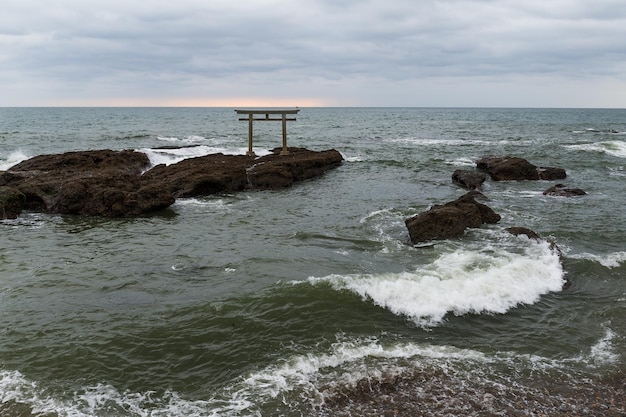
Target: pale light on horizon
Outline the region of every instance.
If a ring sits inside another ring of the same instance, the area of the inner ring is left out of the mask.
[[[296,98],[232,97],[206,98],[133,98],[119,97],[121,98],[112,98],[55,100],[55,102],[47,102],[41,105],[46,106],[57,107],[290,107],[326,107],[335,105],[329,100],[318,98]]]

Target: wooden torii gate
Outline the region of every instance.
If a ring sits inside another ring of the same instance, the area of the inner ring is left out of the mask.
[[[253,121],[282,121],[282,150],[280,155],[288,155],[289,153],[287,146],[286,123],[288,121],[295,121],[296,117],[287,118],[287,115],[296,115],[301,109],[235,109],[238,115],[244,115],[248,116],[239,118],[240,121],[248,121],[248,147],[247,156],[255,156],[253,149]],[[270,117],[270,115],[281,115],[281,117]],[[255,117],[255,115],[264,115],[264,117]]]

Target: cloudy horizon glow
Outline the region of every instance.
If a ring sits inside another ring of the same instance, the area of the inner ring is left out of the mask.
[[[626,108],[626,2],[614,0],[553,0],[304,0],[300,3],[281,0],[256,0],[246,3],[225,0],[121,1],[22,0],[4,5],[0,20],[0,106],[400,106],[431,107],[593,107]]]

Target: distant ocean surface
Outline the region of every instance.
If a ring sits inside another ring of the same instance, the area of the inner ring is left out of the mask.
[[[320,177],[281,191],[257,191],[179,200],[167,210],[139,218],[109,219],[24,212],[17,220],[0,220],[0,416],[295,416],[398,415],[412,407],[422,415],[620,415],[609,398],[598,397],[594,408],[580,402],[580,394],[624,377],[626,354],[626,110],[579,109],[306,108],[302,108],[295,122],[287,123],[288,145],[317,150],[336,148],[346,158],[342,166]],[[231,108],[0,108],[0,171],[35,155],[94,149],[134,149],[147,153],[155,165],[218,152],[238,155],[247,149],[247,127]],[[466,193],[450,181],[454,169],[473,169],[475,159],[485,155],[521,156],[536,165],[565,168],[568,178],[559,182],[587,191],[587,196],[571,198],[549,197],[542,194],[554,181],[485,182],[486,203],[503,217],[499,224],[468,230],[463,237],[412,247],[404,219]],[[280,123],[255,123],[255,151],[259,156],[281,145]],[[505,227],[524,226],[557,243],[562,259],[547,244],[507,234]],[[565,278],[572,286],[560,291]]]

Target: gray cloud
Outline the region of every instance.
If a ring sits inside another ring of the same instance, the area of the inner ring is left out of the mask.
[[[595,85],[611,94],[611,89],[626,86],[626,6],[620,1],[546,0],[467,0],[305,1],[259,0],[248,2],[192,0],[136,2],[115,0],[80,2],[65,0],[23,0],[4,5],[0,21],[0,82],[6,87],[0,105],[49,103],[86,99],[136,97],[209,98],[254,95],[261,97],[318,97],[335,104],[392,105],[439,105],[442,95],[410,99],[407,90],[417,97],[429,89],[423,87],[436,83],[451,96],[444,105],[472,105],[466,97],[453,97],[452,91],[473,91],[479,86],[486,92],[491,86],[507,92],[524,100],[517,105],[535,105],[519,90],[524,83],[542,92],[545,80],[553,79],[555,86]],[[626,98],[613,95],[606,98],[607,105],[626,106]],[[493,105],[509,105],[494,98]]]

